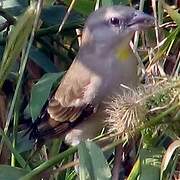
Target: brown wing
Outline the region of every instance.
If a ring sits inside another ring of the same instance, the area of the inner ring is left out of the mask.
[[[67,73],[56,91],[54,96],[50,100],[46,110],[42,117],[41,117],[39,121],[37,121],[36,133],[32,132],[34,133],[33,137],[45,139],[50,137],[59,136],[63,134],[73,127],[83,119],[87,116],[92,113],[94,108],[91,106],[90,101],[87,101],[85,95],[88,90],[91,80],[90,82],[90,77],[88,71],[86,73],[84,67],[82,69],[82,65],[77,63],[72,65],[70,69]],[[81,72],[81,75],[78,73]]]

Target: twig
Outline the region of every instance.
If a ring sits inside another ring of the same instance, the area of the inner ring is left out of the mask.
[[[138,31],[136,31],[134,37],[134,48],[137,49],[138,45],[140,32]],[[139,10],[143,11],[144,5],[145,0],[142,0],[140,1]]]
[[[60,26],[59,25],[58,35],[60,33],[65,23],[68,18],[73,7],[76,0],[72,0],[72,1],[65,16],[64,17],[62,22]]]
[[[156,0],[152,0],[152,6],[155,19],[155,31],[156,37],[157,45],[159,48],[159,29],[158,31],[159,26],[158,19],[156,11]]]
[[[52,174],[56,174],[57,172],[61,172],[69,168],[71,168],[75,166],[78,166],[79,164],[79,159],[78,159],[74,161],[72,161],[58,168],[52,172]]]

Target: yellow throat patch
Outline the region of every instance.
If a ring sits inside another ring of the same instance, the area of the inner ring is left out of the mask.
[[[115,55],[117,59],[117,60],[121,61],[125,61],[129,59],[131,59],[133,53],[131,47],[130,49],[129,45],[123,46],[122,44],[118,46],[115,51]]]

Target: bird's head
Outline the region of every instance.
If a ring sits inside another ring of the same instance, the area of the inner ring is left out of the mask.
[[[118,43],[122,40],[127,39],[128,44],[132,37],[133,33],[138,30],[143,30],[148,27],[153,25],[152,24],[154,23],[154,19],[153,17],[131,7],[123,6],[118,5],[118,6],[107,7],[103,7],[92,13],[87,20],[85,26],[82,41],[84,44],[89,42],[87,41],[92,41],[97,45],[110,45],[108,46],[116,45],[116,43]]]

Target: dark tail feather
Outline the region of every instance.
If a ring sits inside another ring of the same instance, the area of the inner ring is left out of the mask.
[[[36,141],[39,137],[38,126],[40,118],[39,120],[39,118],[33,123],[31,122],[30,126],[25,132],[23,136],[24,137],[28,135],[29,135],[29,140],[35,140]]]

